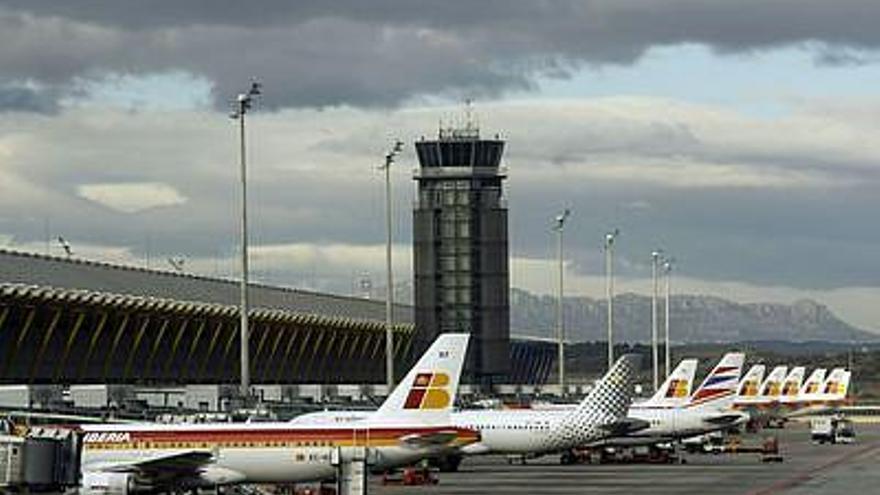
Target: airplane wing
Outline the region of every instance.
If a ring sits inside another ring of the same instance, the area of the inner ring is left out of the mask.
[[[727,425],[732,425],[740,421],[745,421],[746,416],[739,414],[732,413],[721,415],[708,417],[702,420],[705,422],[712,425],[722,426]]]
[[[240,474],[212,465],[214,457],[210,452],[200,451],[190,451],[167,455],[157,455],[136,460],[121,462],[106,462],[90,464],[83,467],[83,477],[104,475],[117,476],[132,476],[140,482],[155,489],[164,488],[175,488],[197,486],[207,481],[215,481],[215,484],[238,481],[244,478]]]
[[[214,457],[211,453],[203,451],[190,451],[169,455],[165,455],[148,458],[134,462],[120,463],[97,468],[104,472],[135,473],[149,477],[165,477],[169,475],[198,475],[201,469],[209,464]]]
[[[83,476],[107,474],[114,476],[132,476],[140,482],[157,489],[169,488],[194,487],[204,485],[217,485],[245,481],[245,476],[239,472],[218,466],[213,463],[214,457],[210,452],[202,451],[189,451],[168,455],[159,455],[130,462],[106,463],[91,464],[84,467]]]
[[[411,448],[417,448],[440,447],[448,445],[458,438],[458,433],[455,431],[438,431],[430,433],[416,433],[403,436],[399,440],[401,444]]]
[[[616,437],[619,436],[624,436],[649,428],[651,424],[647,421],[635,418],[623,418],[615,422],[602,425],[600,427],[608,432],[610,436]]]

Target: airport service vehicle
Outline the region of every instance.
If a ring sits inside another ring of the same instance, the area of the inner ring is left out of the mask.
[[[773,435],[757,440],[753,439],[747,440],[737,435],[726,435],[722,432],[713,432],[683,440],[682,444],[687,453],[720,454],[760,454],[761,461],[766,463],[773,462],[783,462],[783,457],[780,453],[778,436]]]
[[[610,435],[621,434],[635,427],[645,427],[642,423],[635,425],[626,419],[625,415],[632,401],[633,381],[638,358],[632,355],[627,355],[620,358],[580,403],[571,408],[543,410],[518,409],[502,410],[466,410],[454,412],[451,417],[456,427],[480,431],[480,441],[460,447],[452,454],[441,456],[439,463],[442,470],[456,470],[462,455],[477,455],[494,453],[513,454],[536,457],[544,454],[563,451],[601,439]],[[294,419],[295,424],[337,424],[364,421],[376,414],[368,412],[327,411],[304,415]]]
[[[810,421],[811,437],[812,441],[818,443],[833,442],[834,432],[832,418],[828,417],[822,417],[818,418],[815,418]]]
[[[407,464],[436,453],[464,446],[480,439],[477,432],[453,426],[450,414],[458,386],[468,342],[468,334],[441,334],[379,409],[369,419],[353,424],[300,425],[288,423],[275,423],[168,425],[98,425],[82,426],[84,447],[82,456],[83,494],[121,495],[172,488],[177,491],[241,483],[292,483],[321,480],[335,477],[337,460],[355,452],[367,452],[377,467]]]
[[[848,444],[854,441],[855,434],[852,421],[841,416],[837,415],[835,416],[826,416],[814,418],[810,422],[811,434],[811,438],[813,442],[821,444],[828,443],[841,443]]]

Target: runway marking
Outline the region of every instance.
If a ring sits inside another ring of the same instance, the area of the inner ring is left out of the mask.
[[[868,454],[876,450],[880,449],[880,442],[876,442],[865,446],[857,450],[851,451],[823,464],[813,467],[787,479],[782,480],[766,487],[748,492],[746,495],[772,495],[801,485],[809,481],[819,474],[860,456]]]

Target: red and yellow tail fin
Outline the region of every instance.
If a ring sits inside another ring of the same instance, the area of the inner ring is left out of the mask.
[[[684,359],[678,365],[669,375],[666,380],[652,397],[647,401],[641,404],[646,406],[669,407],[680,405],[686,402],[691,394],[692,387],[696,372],[698,363],[697,359]]]
[[[751,400],[758,396],[760,388],[761,382],[764,376],[766,367],[762,364],[754,364],[749,370],[740,382],[738,387],[737,400]]]
[[[408,422],[418,424],[450,424],[449,414],[455,401],[470,334],[460,333],[447,333],[440,335],[384,402],[372,419],[381,422]]]

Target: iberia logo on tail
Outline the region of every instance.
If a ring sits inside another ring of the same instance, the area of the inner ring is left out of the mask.
[[[689,381],[685,379],[672,379],[666,393],[665,398],[682,398],[688,396],[689,386]]]
[[[835,395],[843,393],[845,389],[842,383],[836,381],[832,381],[827,383],[825,387],[824,394],[830,394]]]
[[[799,386],[797,382],[793,380],[788,380],[784,385],[782,390],[781,395],[788,396],[792,397],[797,395]]]
[[[764,396],[773,397],[780,395],[780,384],[777,382],[770,382],[764,392]]]
[[[437,372],[439,373],[420,373],[416,375],[404,405],[404,409],[410,410],[414,409],[437,410],[446,408],[451,403],[451,397],[448,388],[450,381],[448,374]]]
[[[758,395],[758,389],[759,385],[757,380],[749,379],[750,380],[745,380],[740,389],[739,395],[745,397],[754,397]]]

